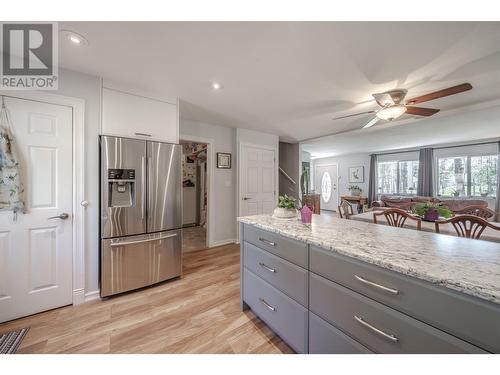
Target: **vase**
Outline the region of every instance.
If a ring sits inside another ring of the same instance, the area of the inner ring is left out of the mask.
[[[300,212],[301,218],[301,222],[304,224],[310,224],[312,221],[312,215],[313,211],[306,205],[305,205],[301,208]]]
[[[426,213],[424,214],[423,219],[427,221],[435,221],[439,219],[439,215],[438,210],[430,208],[432,209],[428,209]]]
[[[297,210],[293,208],[286,208],[276,207],[274,210],[273,216],[277,217],[278,218],[285,218],[283,219],[295,218],[297,215]]]

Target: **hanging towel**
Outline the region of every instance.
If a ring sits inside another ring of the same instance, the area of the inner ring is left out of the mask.
[[[21,167],[15,149],[15,143],[8,113],[2,97],[2,107],[0,113],[0,211],[11,210],[14,214],[15,219],[18,213],[25,213],[24,190],[21,178]]]

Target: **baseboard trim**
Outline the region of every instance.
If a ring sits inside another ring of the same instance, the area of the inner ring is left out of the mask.
[[[212,247],[216,247],[230,244],[234,244],[236,241],[236,239],[226,239],[224,240],[214,241],[209,245],[210,249]]]
[[[85,302],[85,295],[83,287],[82,289],[79,289],[73,290],[73,305],[77,305],[81,304]]]
[[[100,290],[96,290],[91,292],[85,293],[85,297],[84,301],[87,302],[100,298]]]

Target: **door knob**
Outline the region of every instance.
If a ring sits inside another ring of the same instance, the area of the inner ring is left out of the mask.
[[[249,200],[252,198],[247,197],[243,197],[243,200]]]
[[[56,216],[50,217],[49,216],[48,220],[55,219],[60,219],[65,220],[69,218],[69,214],[65,213],[62,213]]]

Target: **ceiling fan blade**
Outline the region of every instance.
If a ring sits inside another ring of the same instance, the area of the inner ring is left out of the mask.
[[[422,116],[431,116],[439,112],[441,110],[437,109],[429,108],[417,107],[407,106],[406,109],[406,114]]]
[[[373,110],[371,111],[364,112],[353,114],[347,115],[334,118],[331,120],[336,120],[345,118],[357,116],[366,114],[375,113],[375,111]]]
[[[465,83],[460,85],[459,85],[448,88],[417,97],[411,99],[407,101],[406,105],[411,105],[429,101],[448,96],[456,94],[467,91],[472,89],[472,85],[469,83]]]
[[[367,128],[371,127],[377,123],[380,119],[381,118],[376,117],[374,118],[364,126],[363,127],[363,128]]]

